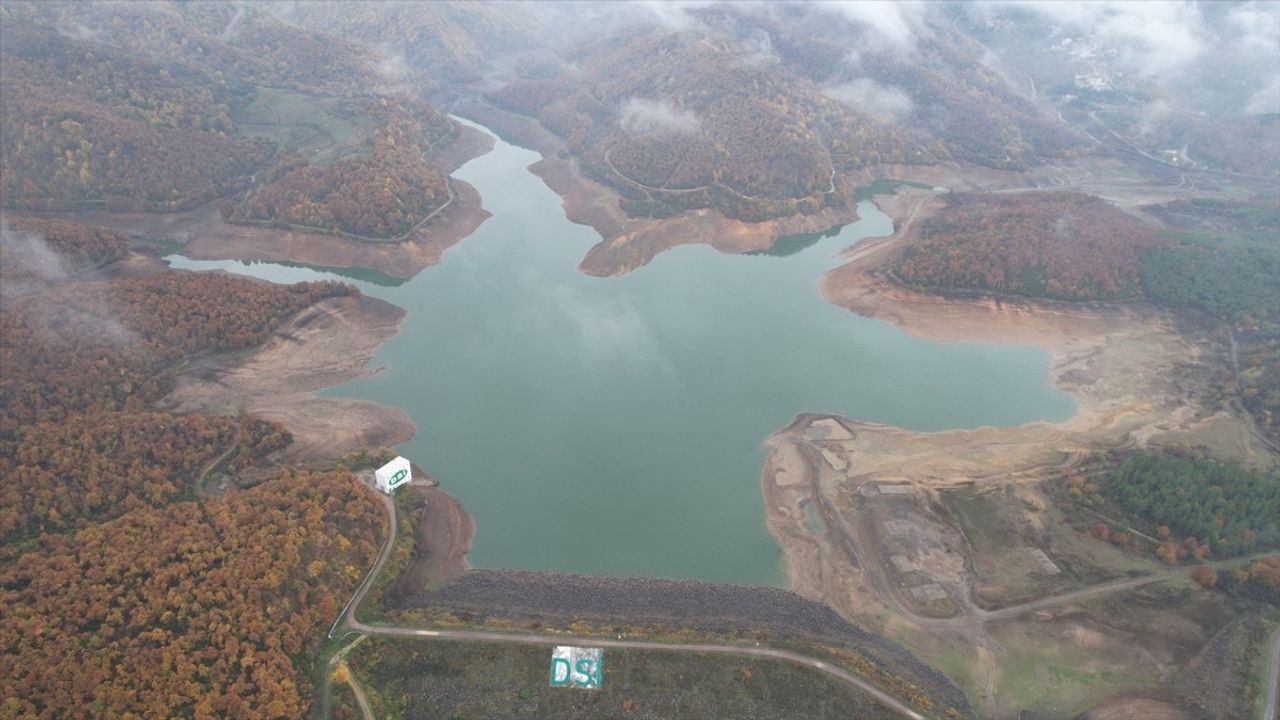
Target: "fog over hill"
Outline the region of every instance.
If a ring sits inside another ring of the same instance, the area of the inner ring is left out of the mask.
[[[764,0],[0,0],[0,607],[0,718],[688,717],[1229,720],[1273,715],[1280,667],[1280,1]],[[609,680],[589,694],[547,683],[546,644],[607,649]],[[413,482],[390,488],[374,480],[398,454],[412,460]]]

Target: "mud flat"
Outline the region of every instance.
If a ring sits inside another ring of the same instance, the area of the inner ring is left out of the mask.
[[[275,331],[268,341],[254,351],[210,357],[192,364],[181,373],[174,389],[158,405],[173,412],[248,413],[282,423],[293,435],[294,443],[270,457],[273,461],[302,463],[329,461],[368,447],[389,447],[410,440],[417,430],[404,411],[370,402],[315,396],[316,391],[377,372],[366,367],[378,345],[396,333],[405,311],[392,305],[363,295],[330,298],[299,312]]]
[[[439,216],[431,219],[402,242],[366,242],[329,235],[224,223],[218,208],[222,200],[213,201],[189,211],[165,214],[94,211],[51,215],[107,227],[129,234],[183,245],[183,255],[200,260],[251,260],[296,262],[327,267],[359,267],[373,269],[395,278],[409,279],[423,269],[437,263],[446,250],[472,233],[490,214],[484,210],[478,193],[471,185],[456,179],[450,179],[456,198]],[[492,137],[468,127],[463,127],[457,138],[433,157],[433,162],[445,173],[452,172],[469,160],[492,150]]]

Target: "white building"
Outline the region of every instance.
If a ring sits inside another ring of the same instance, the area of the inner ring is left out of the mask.
[[[402,456],[398,456],[375,471],[375,486],[382,492],[390,494],[399,486],[409,483],[412,479],[410,462]]]

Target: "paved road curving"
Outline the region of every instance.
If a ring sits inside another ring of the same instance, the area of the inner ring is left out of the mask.
[[[828,662],[781,649],[718,644],[670,643],[582,637],[581,642],[596,647],[675,652],[686,652],[761,657],[787,661],[818,670],[856,687],[906,717],[915,720],[926,720],[924,716],[887,693],[866,681]],[[561,644],[575,637],[569,634],[533,633],[513,633],[459,630],[438,630],[370,625],[356,621],[355,626],[362,632],[372,635],[395,637],[433,638],[455,640],[543,645]]]
[[[389,523],[388,535],[372,567],[330,630],[328,637],[334,639],[353,633],[387,637],[434,638],[451,640],[546,645],[560,644],[577,638],[591,646],[656,651],[721,654],[778,659],[815,669],[855,687],[911,720],[927,720],[924,716],[893,696],[865,680],[829,662],[798,653],[780,649],[722,644],[670,643],[577,636],[567,633],[514,633],[462,630],[437,630],[385,625],[373,625],[357,620],[357,611],[390,557],[397,532],[397,521],[393,498],[369,488],[370,492],[376,493],[387,511]],[[324,693],[327,697],[329,680],[326,672]]]

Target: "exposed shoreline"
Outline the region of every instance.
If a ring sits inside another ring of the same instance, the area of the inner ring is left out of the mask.
[[[903,188],[894,196],[877,196],[876,203],[896,221],[894,235],[864,241],[845,251],[847,263],[826,273],[818,283],[825,299],[860,315],[889,321],[908,334],[935,342],[975,342],[1032,345],[1050,352],[1050,381],[1077,401],[1077,414],[1062,423],[1037,422],[1006,428],[989,427],[928,433],[822,415],[804,415],[766,440],[770,453],[762,469],[761,486],[769,530],[782,549],[784,568],[794,592],[826,603],[846,619],[874,627],[885,623],[872,619],[863,600],[871,596],[862,572],[850,563],[832,538],[804,528],[804,504],[814,501],[814,477],[800,449],[813,422],[834,422],[844,429],[838,444],[856,467],[820,467],[822,493],[835,498],[844,481],[906,483],[929,491],[958,485],[1042,480],[1071,467],[1096,452],[1153,444],[1208,445],[1217,456],[1247,462],[1265,461],[1271,455],[1245,422],[1228,411],[1212,407],[1207,366],[1220,361],[1220,351],[1174,313],[1147,303],[1081,305],[1064,303],[935,297],[898,286],[882,272],[917,222],[942,204],[932,193]]]
[[[479,194],[470,184],[452,178],[456,198],[444,212],[414,232],[413,237],[401,243],[373,243],[347,239],[329,234],[317,234],[225,223],[218,208],[222,200],[216,200],[185,212],[161,214],[151,213],[120,213],[101,210],[71,213],[41,213],[37,215],[63,218],[110,228],[125,233],[182,245],[182,254],[196,260],[254,260],[276,262],[295,262],[324,267],[355,267],[372,269],[398,279],[410,279],[424,268],[437,264],[445,251],[474,232],[490,215],[483,207]],[[463,125],[457,138],[433,157],[432,161],[445,174],[451,173],[468,161],[489,152],[493,146],[492,137]]]
[[[269,457],[271,461],[285,463],[316,463],[332,461],[362,449],[394,446],[412,438],[417,429],[404,411],[372,402],[316,396],[317,391],[378,372],[366,367],[378,345],[396,333],[406,311],[385,302],[362,295],[329,298],[297,313],[274,332],[265,343],[249,353],[222,354],[200,360],[182,371],[173,390],[157,404],[167,411],[182,413],[202,412],[224,414],[247,413],[282,423],[294,438],[293,443]]]
[[[683,244],[708,244],[722,252],[741,253],[766,250],[782,235],[819,232],[857,220],[856,203],[851,200],[846,205],[827,208],[810,215],[797,215],[754,223],[729,218],[716,211],[707,209],[686,212],[674,217],[660,219],[628,217],[619,206],[620,195],[614,190],[583,175],[572,158],[567,156],[564,143],[534,120],[475,101],[466,101],[456,107],[454,112],[483,124],[510,141],[540,153],[544,157],[528,168],[561,198],[565,214],[571,221],[591,226],[603,239],[590,249],[579,265],[581,271],[592,276],[619,276],[643,266],[663,251]]]
[[[416,512],[413,556],[410,563],[394,581],[389,597],[391,604],[400,604],[406,598],[420,593],[426,588],[450,582],[468,573],[470,569],[466,556],[470,549],[475,528],[473,519],[452,496],[438,486],[425,487],[415,485],[412,490],[416,495],[412,502],[413,511]]]
[[[591,226],[603,239],[590,249],[578,266],[581,271],[592,276],[620,276],[645,265],[663,251],[685,244],[706,244],[724,253],[747,253],[768,250],[782,236],[821,232],[858,221],[857,200],[851,196],[844,204],[824,208],[811,214],[797,214],[754,223],[731,218],[711,209],[692,210],[669,218],[630,217],[619,207],[620,193],[584,175],[568,152],[565,143],[534,119],[472,99],[458,103],[453,112],[482,124],[514,144],[532,149],[544,156],[528,168],[561,198],[564,212],[571,221]],[[974,166],[883,164],[845,174],[844,179],[850,187],[862,186],[883,178],[914,180],[952,187],[989,187],[1008,188],[1028,185],[1028,174]]]

